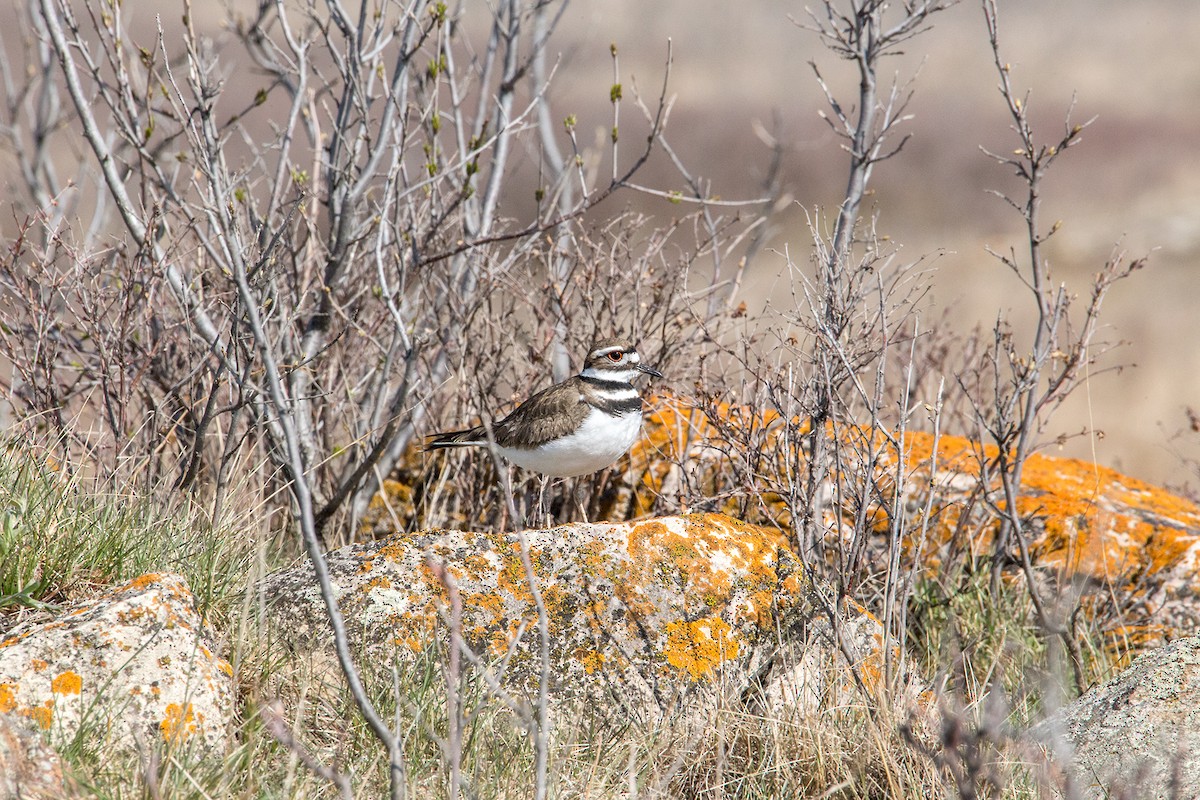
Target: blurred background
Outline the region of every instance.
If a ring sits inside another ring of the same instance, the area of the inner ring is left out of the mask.
[[[1086,304],[1092,276],[1117,249],[1133,257],[1150,254],[1149,267],[1113,287],[1103,308],[1101,340],[1127,343],[1104,357],[1103,366],[1121,369],[1093,377],[1054,418],[1049,438],[1091,427],[1104,436],[1076,438],[1046,451],[1090,459],[1158,484],[1195,483],[1191,462],[1200,452],[1187,408],[1200,406],[1200,354],[1195,305],[1200,298],[1200,55],[1200,5],[1191,0],[1000,0],[1000,42],[1017,89],[1027,88],[1035,133],[1045,144],[1061,139],[1068,110],[1073,123],[1093,119],[1080,144],[1055,163],[1045,184],[1043,224],[1064,223],[1046,250],[1056,277]],[[553,96],[555,110],[608,124],[609,45],[618,45],[622,78],[653,99],[659,90],[669,38],[673,44],[671,91],[676,97],[667,135],[688,168],[712,181],[713,192],[729,199],[760,196],[770,153],[755,132],[757,125],[779,136],[786,149],[780,178],[792,205],[774,221],[769,248],[753,262],[746,285],[751,297],[765,298],[779,284],[785,244],[796,262],[804,262],[811,242],[805,210],[834,210],[844,188],[847,161],[818,112],[828,108],[808,62],[814,61],[843,103],[854,98],[856,77],[806,29],[804,4],[771,0],[742,4],[701,0],[606,0],[569,6],[558,43],[564,46]],[[930,29],[909,43],[906,54],[892,61],[902,81],[916,74],[908,141],[900,155],[875,168],[870,210],[878,214],[878,232],[893,239],[905,261],[934,255],[929,324],[947,312],[946,322],[962,330],[991,326],[1001,311],[1017,324],[1030,318],[1030,299],[1016,277],[984,250],[1022,249],[1022,219],[990,190],[1014,190],[1013,177],[979,148],[1008,153],[1017,145],[1001,98],[979,3],[967,1],[933,17]],[[664,158],[658,158],[656,178],[672,187],[685,188]]]
[[[1103,366],[1055,417],[1046,439],[1090,427],[1104,436],[1077,436],[1047,451],[1091,459],[1152,482],[1179,487],[1193,480],[1200,439],[1187,409],[1200,406],[1200,357],[1193,306],[1200,297],[1200,277],[1194,265],[1200,250],[1200,119],[1200,4],[1192,0],[1000,0],[1001,43],[1016,88],[1027,88],[1035,133],[1046,144],[1061,139],[1067,112],[1076,124],[1093,119],[1080,144],[1056,163],[1045,184],[1044,227],[1062,219],[1063,227],[1046,248],[1056,278],[1086,303],[1092,276],[1117,249],[1133,257],[1151,254],[1149,267],[1115,286],[1104,304],[1102,340],[1127,343],[1104,357]],[[752,314],[786,281],[784,248],[802,265],[811,249],[809,214],[832,215],[844,189],[847,159],[819,113],[828,107],[808,62],[815,61],[838,97],[850,103],[857,77],[800,24],[806,13],[802,3],[767,0],[735,4],[722,0],[600,0],[569,4],[550,48],[559,58],[549,97],[556,117],[575,114],[582,143],[603,142],[612,123],[609,91],[614,80],[610,46],[619,48],[619,76],[628,102],[637,91],[652,105],[660,90],[670,40],[673,54],[668,94],[674,98],[667,135],[683,163],[724,199],[760,198],[772,153],[764,131],[783,143],[780,184],[788,201],[773,219],[768,244],[751,265],[744,286]],[[968,0],[939,15],[892,63],[902,82],[915,76],[906,145],[898,156],[876,167],[866,213],[877,215],[877,231],[896,244],[901,261],[923,260],[932,284],[922,325],[948,325],[963,333],[991,326],[1002,313],[1018,327],[1030,318],[1031,302],[1019,280],[984,250],[1024,251],[1021,217],[988,190],[1017,190],[1013,177],[980,150],[1011,152],[1017,143],[1001,98],[979,4]],[[169,43],[184,7],[174,0],[127,0],[125,11],[150,41],[159,16]],[[192,9],[196,22],[220,45],[233,21],[253,7],[206,3]],[[637,193],[622,192],[596,211],[602,217],[628,206],[668,218],[678,207]],[[687,191],[669,159],[659,150],[636,180],[645,185]],[[641,145],[639,114],[631,101],[622,106],[623,155],[632,158]],[[11,57],[13,37],[21,35],[15,6],[0,12]],[[521,218],[531,193],[512,199],[508,212]],[[3,174],[10,197],[19,185],[7,167]],[[531,171],[537,169],[537,153],[521,153]]]

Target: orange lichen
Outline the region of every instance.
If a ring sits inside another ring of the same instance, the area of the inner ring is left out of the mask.
[[[391,580],[388,577],[380,575],[382,576],[377,576],[368,581],[365,588],[365,591],[370,591],[377,588],[388,589],[392,588]]]
[[[497,621],[501,618],[505,610],[505,605],[502,599],[495,592],[475,592],[462,595],[463,608],[474,608],[486,613],[492,620]]]
[[[471,553],[464,558],[462,563],[466,571],[467,576],[474,580],[479,580],[492,573],[493,563],[484,553]]]
[[[196,714],[191,703],[180,704],[176,703],[167,704],[165,711],[166,715],[159,725],[162,736],[167,743],[176,744],[181,742],[197,730]]]
[[[1037,565],[1055,567],[1061,580],[1081,575],[1141,598],[1164,580],[1193,580],[1187,575],[1163,575],[1191,558],[1200,562],[1200,507],[1188,500],[1092,463],[1035,453],[1025,460],[1016,508]],[[906,557],[919,552],[926,568],[937,569],[945,546],[957,541],[975,553],[989,552],[1000,521],[974,493],[988,463],[993,501],[1005,509],[996,474],[997,448],[960,437],[908,431],[901,434],[830,423],[826,432],[846,453],[858,453],[862,462],[874,464],[875,473],[867,478],[882,492],[877,505],[863,509],[829,507],[825,522],[833,529],[861,524],[878,533],[891,532],[894,503],[899,500],[919,509],[928,499],[933,513],[920,538],[906,535],[901,544]],[[806,434],[806,423],[796,418],[786,427],[775,412],[758,413],[746,407],[719,403],[702,410],[674,395],[654,397],[646,420],[647,436],[632,450],[633,506],[640,513],[652,508],[670,470],[681,462],[704,463],[707,453],[723,450],[721,441],[759,441],[766,472],[797,469],[795,464],[771,463],[771,459],[804,459],[804,450],[791,444],[769,447],[785,429],[792,438]],[[759,501],[751,520],[787,528],[791,517],[783,499],[762,486],[755,498]],[[696,470],[688,477],[694,487],[719,486],[718,459],[709,471]],[[724,588],[712,581],[710,599],[715,601]],[[888,496],[902,488],[903,499]],[[852,482],[864,476],[846,476]]]
[[[133,589],[140,590],[145,588],[160,581],[162,577],[160,573],[146,573],[136,578],[117,590],[119,593]]]
[[[671,622],[666,627],[666,641],[664,653],[668,664],[676,669],[680,675],[695,681],[709,677],[723,662],[737,657],[739,646],[730,625],[719,617],[709,617],[689,622]]]
[[[498,549],[502,560],[500,568],[496,575],[497,589],[511,594],[513,598],[523,605],[532,606],[533,598],[528,583],[521,557],[521,543],[515,539],[508,543],[507,549]],[[531,551],[530,556],[532,562],[534,557]]]
[[[81,693],[82,683],[82,677],[73,671],[68,670],[61,673],[51,680],[51,689],[53,693],[64,695],[77,695]]]
[[[751,602],[737,606],[735,624],[748,620],[761,627],[769,627],[773,600],[778,581],[774,563],[778,550],[786,544],[778,531],[742,524],[721,515],[706,514],[686,517],[682,533],[656,520],[635,525],[629,536],[628,551],[633,565],[642,565],[642,574],[631,576],[637,586],[659,585],[680,591],[686,608],[724,608],[737,590],[749,595]],[[623,586],[618,596],[628,604],[637,590]]]
[[[590,675],[595,673],[604,669],[606,660],[606,656],[602,651],[578,649],[573,655],[576,661],[581,664],[586,674]]]
[[[1099,580],[1115,580],[1132,572],[1154,572],[1173,567],[1197,541],[1196,528],[1200,526],[1200,508],[1183,498],[1094,464],[1073,459],[1032,454],[1023,466],[1021,491],[1016,508],[1024,520],[1038,522],[1040,534],[1034,548],[1039,564],[1059,566],[1064,576],[1080,574]],[[996,447],[983,447],[959,437],[941,437],[936,463],[939,474],[953,472],[978,478],[980,459],[995,459]],[[928,471],[932,450],[932,435],[917,433],[908,436],[911,469]],[[956,514],[943,522],[943,536],[952,531],[957,520]],[[990,538],[990,527],[982,532]]]
[[[377,555],[390,561],[397,563],[402,562],[405,557],[409,552],[408,543],[397,538],[391,541],[379,549]]]
[[[44,706],[33,707],[20,710],[20,714],[29,718],[42,730],[50,730],[53,720],[53,708],[52,701],[47,701]]]
[[[423,652],[426,645],[426,638],[415,635],[407,635],[405,636],[396,636],[391,639],[392,643],[396,645],[405,647],[415,654]]]
[[[0,713],[7,713],[13,710],[17,706],[16,695],[17,684],[11,683],[0,683]]]
[[[515,619],[503,628],[494,632],[491,637],[489,643],[489,648],[492,654],[496,656],[501,656],[507,653],[512,640],[515,636],[516,628],[513,624]]]

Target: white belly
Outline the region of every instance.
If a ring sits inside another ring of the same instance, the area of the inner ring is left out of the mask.
[[[557,477],[570,477],[593,473],[611,465],[627,452],[639,436],[642,420],[641,413],[630,413],[617,417],[593,409],[576,433],[547,443],[536,449],[497,447],[502,456],[520,467]]]

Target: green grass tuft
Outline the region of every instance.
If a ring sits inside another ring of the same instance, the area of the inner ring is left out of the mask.
[[[227,530],[215,530],[203,522],[203,511],[185,499],[168,508],[137,496],[118,494],[91,481],[53,468],[24,449],[11,445],[0,452],[0,614],[12,614],[21,607],[53,609],[75,599],[87,597],[148,572],[178,572],[187,579],[202,613],[228,613],[229,605],[245,583],[254,550],[251,542]]]

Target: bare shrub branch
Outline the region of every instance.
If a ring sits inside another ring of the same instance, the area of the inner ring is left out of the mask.
[[[1086,685],[1079,642],[1071,624],[1075,607],[1058,608],[1045,598],[1031,561],[1026,527],[1019,504],[1022,471],[1050,417],[1080,383],[1098,373],[1091,368],[1110,346],[1094,342],[1101,306],[1110,287],[1145,265],[1145,259],[1128,260],[1116,253],[1095,276],[1081,322],[1075,328],[1070,315],[1072,297],[1063,284],[1056,285],[1042,247],[1061,227],[1060,221],[1045,229],[1041,217],[1043,180],[1054,161],[1079,142],[1086,125],[1072,123],[1068,109],[1062,136],[1051,144],[1039,144],[1028,118],[1028,93],[1021,97],[1011,83],[1011,68],[1001,55],[998,16],[994,0],[981,0],[988,38],[999,80],[999,91],[1009,112],[1019,145],[1011,154],[987,154],[1019,176],[1025,191],[1022,197],[1000,195],[1005,202],[1020,213],[1026,229],[1025,259],[1019,258],[1014,248],[1006,254],[988,250],[1020,279],[1033,301],[1036,318],[1028,351],[1022,349],[1005,320],[998,318],[984,359],[989,375],[959,382],[971,400],[981,437],[996,444],[995,458],[981,458],[984,499],[1000,522],[993,545],[992,588],[998,591],[1003,569],[1013,561],[1019,566],[1042,626],[1050,634],[1060,637],[1068,653],[1077,689]],[[978,389],[990,385],[993,396],[986,402]]]

